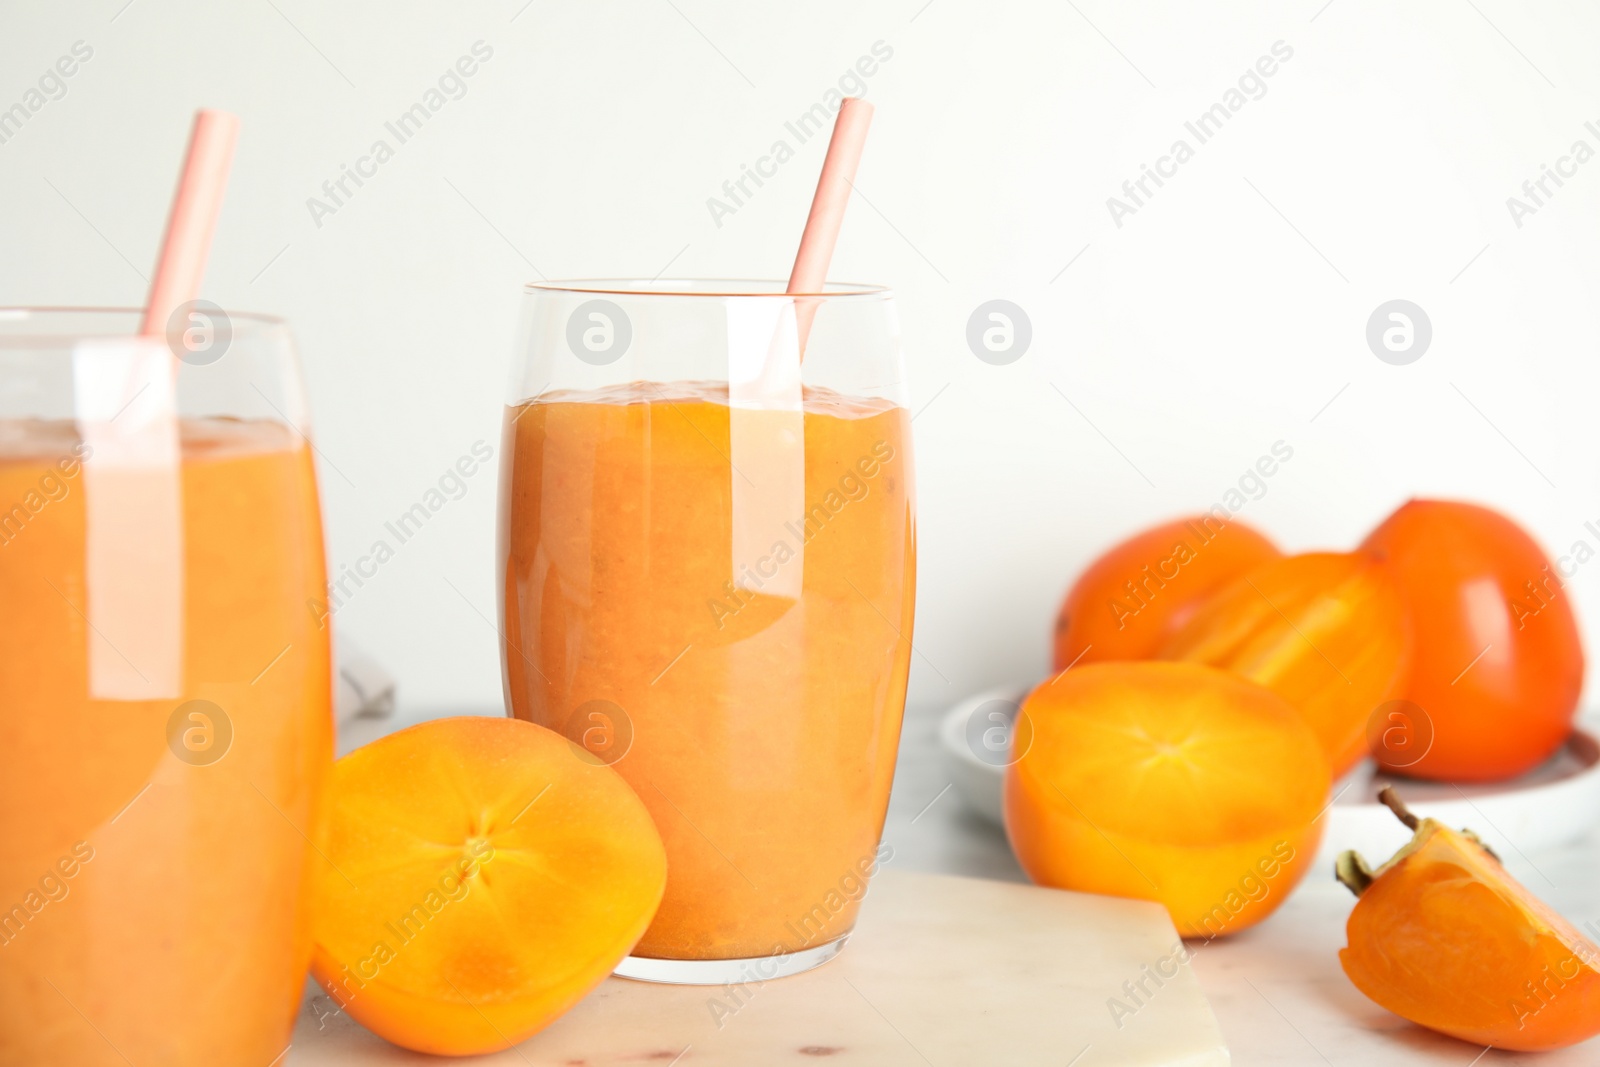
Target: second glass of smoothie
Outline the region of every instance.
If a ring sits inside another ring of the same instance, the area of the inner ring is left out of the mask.
[[[607,761],[633,786],[656,820],[670,858],[667,891],[654,922],[618,973],[650,980],[703,983],[760,980],[805,970],[836,955],[851,929],[868,880],[884,858],[879,841],[892,779],[911,652],[915,547],[910,428],[893,295],[881,288],[837,285],[815,295],[787,295],[779,282],[585,282],[530,285],[504,430],[499,537],[504,680],[512,714],[562,732],[576,744],[575,757]]]
[[[321,516],[299,370],[288,328],[278,320],[240,314],[212,333],[203,358],[179,360],[161,341],[138,336],[140,311],[0,308],[0,654],[0,1067],[205,1067],[279,1064],[286,1053],[312,950],[307,896],[332,760],[330,633],[312,606],[327,596]]]

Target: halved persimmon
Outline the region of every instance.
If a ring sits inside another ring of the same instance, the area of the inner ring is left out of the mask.
[[[665,890],[665,850],[645,807],[619,775],[550,730],[511,718],[459,717],[421,723],[360,748],[335,764],[326,863],[317,877],[313,899],[314,975],[338,1006],[378,1035],[409,1049],[444,1055],[475,1054],[506,1048],[543,1028],[607,976],[643,934]]]
[[[1530,535],[1508,517],[1481,506],[1451,501],[1413,500],[1400,507],[1369,535],[1362,547],[1385,554],[1416,624],[1413,660],[1402,697],[1421,709],[1431,724],[1432,744],[1424,756],[1397,769],[1416,777],[1466,781],[1498,780],[1522,774],[1550,757],[1569,735],[1584,676],[1584,654],[1564,576]]]
[[[1537,1051],[1564,1047],[1600,1034],[1600,949],[1506,872],[1497,857],[1469,831],[1456,832],[1435,821],[1412,816],[1390,787],[1381,797],[1414,832],[1413,839],[1386,863],[1373,872],[1356,852],[1344,852],[1337,862],[1337,877],[1359,897],[1347,921],[1348,946],[1340,951],[1341,965],[1352,982],[1375,1003],[1413,1022],[1475,1044],[1516,1051]]]
[[[1269,688],[1298,709],[1316,734],[1338,778],[1367,753],[1367,725],[1375,708],[1389,698],[1403,681],[1410,657],[1410,628],[1404,603],[1387,566],[1371,553],[1306,553],[1269,561],[1234,579],[1202,602],[1185,623],[1164,641],[1159,656],[1220,667]]]
[[[1321,837],[1331,774],[1321,746],[1298,712],[1265,687],[1200,664],[1145,661],[1081,666],[1033,690],[1020,711],[1031,722],[1032,744],[1005,773],[1004,816],[1010,842],[1027,875],[1039,884],[1088,892],[1155,900],[1165,905],[1182,936],[1208,938],[1240,931],[1272,913],[1304,875]]]
[[[1180,624],[1205,596],[1235,576],[1280,554],[1268,539],[1245,524],[1205,514],[1157,525],[1126,539],[1097,558],[1074,583],[1059,610],[1054,639],[1055,671],[1073,664],[1150,658],[1168,629]]]

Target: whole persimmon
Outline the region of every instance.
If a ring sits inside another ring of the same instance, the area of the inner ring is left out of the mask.
[[[618,774],[551,730],[508,718],[459,717],[425,722],[380,739],[340,759],[334,768],[329,836],[313,892],[314,975],[338,1007],[383,1038],[409,1049],[441,1055],[470,1055],[507,1048],[545,1027],[609,974],[642,936],[666,888],[664,847],[644,805]]]
[[[1031,744],[1006,771],[1003,808],[1007,835],[1024,870],[1035,883],[1059,888],[1157,901],[1165,905],[1180,935],[1207,939],[1248,928],[1274,911],[1304,875],[1320,843],[1331,775],[1322,747],[1299,713],[1277,694],[1222,670],[1193,663],[1142,661],[1079,666],[1030,692],[1021,710],[1031,725]]]
[[[1409,661],[1410,627],[1405,606],[1388,566],[1373,554],[1316,552],[1290,556],[1264,563],[1215,591],[1163,644],[1159,657],[1210,664],[1266,686],[1300,711],[1323,746],[1337,778],[1368,754],[1368,724],[1374,711],[1402,684]]]
[[[1571,603],[1547,555],[1530,535],[1508,517],[1482,506],[1450,501],[1412,500],[1397,510],[1369,535],[1362,547],[1385,555],[1414,621],[1413,662],[1400,696],[1420,710],[1432,743],[1423,756],[1395,769],[1418,778],[1487,782],[1521,775],[1550,757],[1569,735],[1583,681],[1585,659]],[[1388,763],[1381,749],[1374,753],[1380,763]]]
[[[1184,621],[1202,599],[1229,580],[1281,553],[1267,538],[1242,522],[1201,514],[1151,527],[1117,544],[1090,564],[1071,587],[1059,610],[1054,639],[1054,670],[1078,663],[1152,658],[1166,632]]]

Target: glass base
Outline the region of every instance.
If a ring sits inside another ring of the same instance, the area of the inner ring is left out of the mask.
[[[705,960],[689,960],[628,956],[613,970],[615,976],[642,981],[672,984],[719,986],[729,984],[760,984],[773,979],[798,974],[822,965],[837,956],[849,938],[847,934],[831,942],[798,952],[759,957]]]

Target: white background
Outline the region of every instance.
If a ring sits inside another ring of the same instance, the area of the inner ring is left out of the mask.
[[[1144,524],[1214,503],[1278,439],[1295,453],[1243,515],[1292,549],[1348,545],[1409,494],[1467,496],[1505,507],[1561,552],[1600,519],[1600,452],[1594,444],[1600,160],[1590,162],[1518,229],[1505,201],[1582,138],[1600,150],[1600,9],[1589,3],[1470,0],[1163,3],[819,0],[789,5],[690,0],[311,3],[307,0],[98,0],[94,3],[0,4],[0,110],[13,104],[79,39],[95,55],[0,151],[0,304],[140,304],[195,107],[234,110],[244,129],[204,294],[224,306],[282,313],[295,325],[309,377],[333,565],[352,563],[478,439],[495,446],[522,284],[538,276],[785,276],[824,149],[817,137],[719,228],[705,205],[881,39],[894,53],[866,83],[878,112],[831,276],[897,288],[915,397],[921,557],[913,700],[941,700],[1046,671],[1053,610],[1074,573],[1098,548]],[[399,673],[404,704],[477,707],[500,701],[493,595],[495,479],[485,470],[338,613],[337,623]],[[1117,228],[1105,204],[1280,39],[1294,56],[1146,205]],[[336,214],[315,225],[306,204],[481,39],[494,58]],[[1368,315],[1394,297],[1419,303],[1433,320],[1433,346],[1411,366],[1382,364],[1364,342]],[[1007,367],[979,362],[963,336],[974,307],[996,297],[1019,303],[1033,320],[1032,347]],[[1600,621],[1600,559],[1570,584],[1586,621]]]

